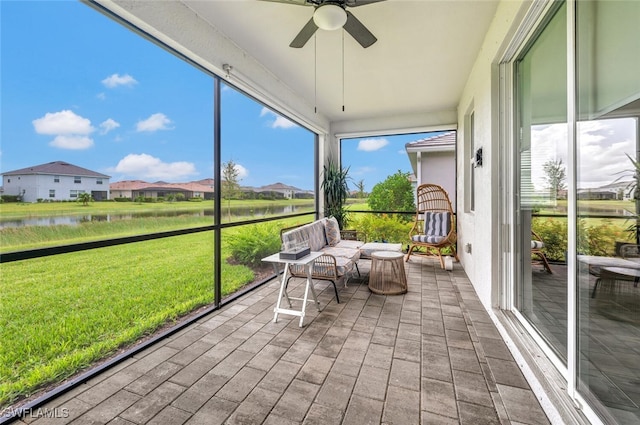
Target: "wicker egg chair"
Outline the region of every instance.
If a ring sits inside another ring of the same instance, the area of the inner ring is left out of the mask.
[[[459,261],[456,250],[456,237],[455,218],[451,203],[447,193],[441,186],[434,184],[423,184],[417,187],[417,205],[415,222],[410,232],[411,243],[405,261],[409,260],[415,248],[426,248],[427,253],[437,252],[441,266],[444,270],[445,266],[441,250],[449,247],[455,260]]]

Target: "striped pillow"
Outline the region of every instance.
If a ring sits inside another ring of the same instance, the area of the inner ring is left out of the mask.
[[[439,236],[444,237],[448,235],[451,229],[451,220],[449,212],[426,212],[424,219],[424,234],[427,236]]]

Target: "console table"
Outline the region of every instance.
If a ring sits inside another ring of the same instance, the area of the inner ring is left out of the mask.
[[[314,302],[318,310],[321,311],[320,305],[316,296],[311,275],[311,271],[314,263],[317,258],[324,254],[321,252],[315,252],[313,251],[304,257],[295,260],[285,259],[281,259],[278,253],[269,256],[262,259],[263,262],[279,263],[285,265],[280,285],[278,297],[276,305],[274,309],[274,322],[277,322],[278,314],[286,314],[300,317],[299,327],[302,327],[306,310],[306,304],[309,302]],[[289,271],[289,265],[293,264],[303,265],[307,276],[303,298],[295,298],[289,296],[286,288],[287,278]],[[291,302],[292,299],[302,301],[301,310],[293,310]],[[289,305],[289,308],[282,308],[281,303],[284,295]],[[308,300],[309,291],[311,292],[312,300]]]

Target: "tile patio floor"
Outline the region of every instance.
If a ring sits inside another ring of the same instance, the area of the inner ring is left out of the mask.
[[[277,323],[272,321],[278,286],[275,280],[226,307],[206,317],[43,406],[43,412],[57,412],[58,418],[37,417],[38,411],[16,423],[53,424],[261,424],[420,424],[549,424],[547,418],[479,300],[462,268],[456,263],[453,272],[442,271],[434,259],[415,257],[406,265],[410,289],[406,295],[384,296],[372,294],[364,283],[350,282],[348,288],[340,288],[341,303],[336,305],[332,286],[318,281],[316,286],[323,310],[320,314],[310,303],[304,328],[298,327],[298,317],[281,315]],[[303,287],[300,280],[291,282],[290,293],[301,293]],[[368,273],[369,261],[361,261],[361,272]]]

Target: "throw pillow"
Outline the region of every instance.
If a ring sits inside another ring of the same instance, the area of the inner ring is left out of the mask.
[[[331,217],[325,221],[325,230],[327,241],[328,246],[334,246],[338,244],[341,240],[340,229],[336,217]]]

